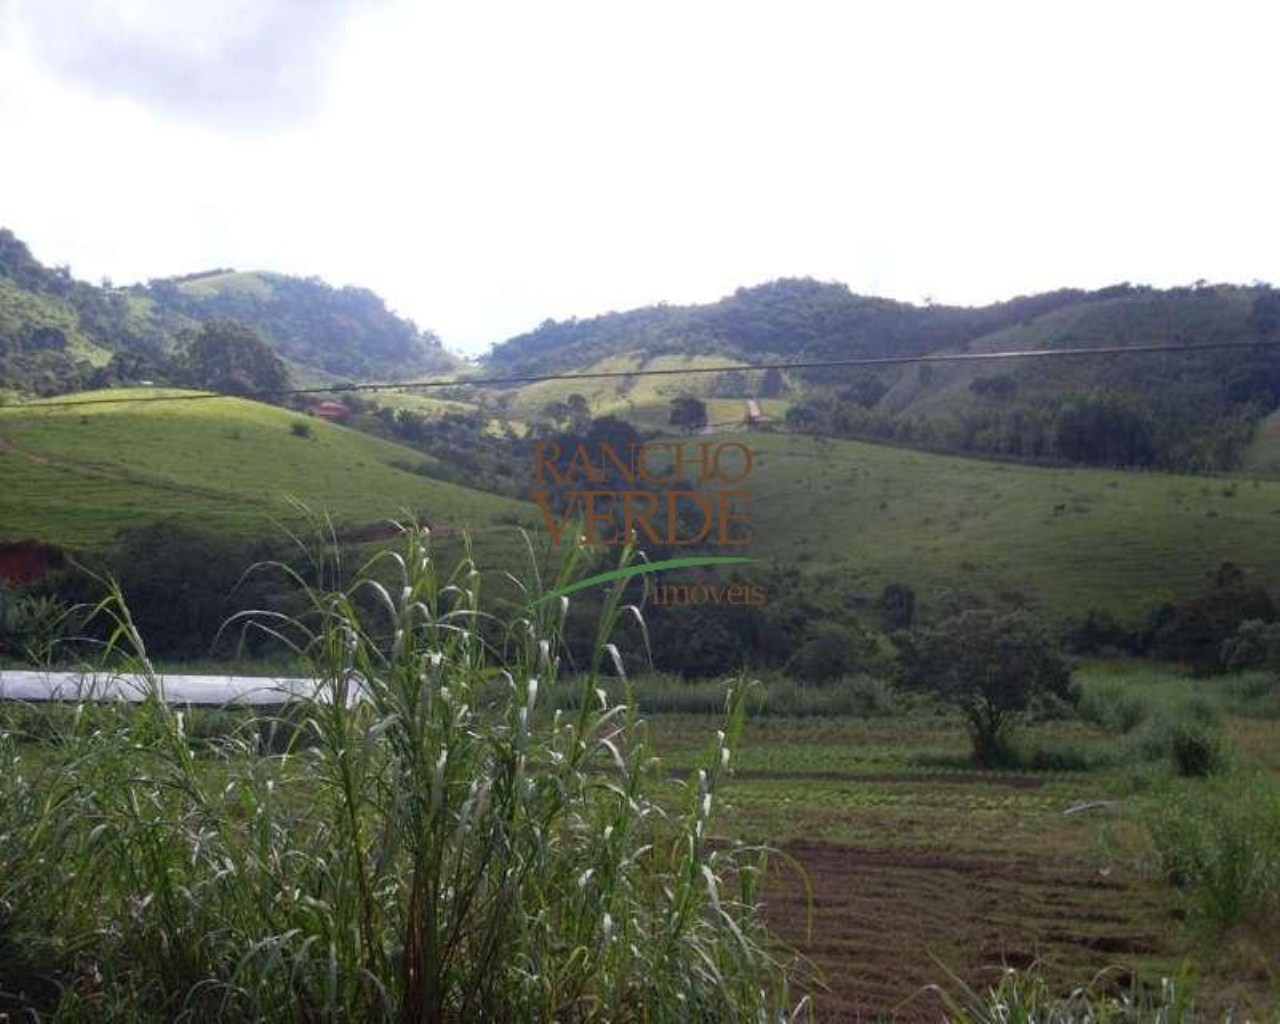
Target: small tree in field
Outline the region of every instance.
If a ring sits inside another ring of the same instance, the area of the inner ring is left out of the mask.
[[[706,426],[708,421],[706,404],[698,398],[689,396],[681,396],[672,400],[671,404],[670,425],[682,427],[687,434],[701,429]]]
[[[1044,626],[1026,613],[999,614],[988,610],[968,610],[935,628],[917,631],[905,652],[907,684],[933,690],[958,706],[967,721],[976,763],[995,766],[1006,759],[1010,730],[1035,695],[1048,693],[1069,700],[1071,669],[1057,652]]]

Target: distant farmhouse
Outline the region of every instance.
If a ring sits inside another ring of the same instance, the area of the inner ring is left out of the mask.
[[[331,422],[344,420],[350,413],[349,407],[339,401],[326,400],[310,406],[309,412],[315,416]]]

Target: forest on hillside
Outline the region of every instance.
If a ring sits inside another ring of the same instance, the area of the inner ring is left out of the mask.
[[[356,380],[373,376],[396,379],[451,368],[457,364],[435,335],[392,313],[378,295],[364,288],[334,288],[317,278],[302,279],[275,274],[241,274],[219,270],[119,288],[105,281],[99,286],[74,278],[68,267],[45,267],[11,231],[0,227],[0,389],[45,396],[84,389],[180,378],[169,360],[209,321],[231,319],[257,331],[299,375]]]

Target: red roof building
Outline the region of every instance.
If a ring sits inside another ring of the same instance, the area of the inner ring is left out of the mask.
[[[350,409],[343,403],[330,400],[326,400],[311,406],[309,410],[311,414],[328,421],[344,420],[350,413]]]

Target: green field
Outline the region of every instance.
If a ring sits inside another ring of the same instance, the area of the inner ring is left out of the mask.
[[[1270,414],[1259,423],[1254,437],[1242,455],[1241,470],[1245,473],[1262,476],[1280,476],[1280,410]]]
[[[511,411],[516,417],[533,418],[548,403],[565,400],[572,394],[579,394],[586,399],[593,416],[615,415],[626,419],[641,427],[662,428],[667,425],[671,399],[683,395],[705,397],[717,375],[709,373],[698,373],[687,375],[669,373],[656,376],[547,381],[524,385],[509,393]],[[646,358],[642,353],[609,356],[574,372],[584,373],[615,373],[638,369],[663,370],[705,369],[734,365],[735,361],[724,356],[662,355]],[[733,401],[736,410],[735,420],[742,419],[742,402]],[[487,392],[488,399],[494,400],[504,392]]]
[[[1108,609],[1126,621],[1137,622],[1156,604],[1203,592],[1221,561],[1235,561],[1268,587],[1280,584],[1280,482],[1087,469],[1045,468],[943,456],[864,443],[755,432],[731,437],[751,444],[756,464],[748,484],[753,494],[753,554],[810,572],[837,574],[874,598],[885,583],[896,580],[915,588],[929,607],[948,591],[1039,608],[1054,617],[1080,616],[1093,607]]]
[[[754,453],[750,554],[840,586],[873,601],[887,582],[903,582],[917,591],[925,615],[957,596],[1028,606],[1061,620],[1103,608],[1136,626],[1155,605],[1201,593],[1222,561],[1239,563],[1262,585],[1280,585],[1280,481],[1028,466],[945,456],[857,442],[753,431],[716,436],[716,441],[749,443]],[[444,527],[480,531],[501,521],[539,521],[529,505],[408,472],[432,461],[419,452],[345,428],[262,404],[220,397],[208,401],[56,408],[35,403],[0,408],[0,468],[8,485],[0,493],[0,539],[36,538],[74,546],[101,543],[122,527],[178,515],[239,535],[261,534],[289,512],[289,496],[329,512],[340,524],[368,524],[407,513]],[[311,436],[295,435],[294,424],[306,424]]]
[[[270,280],[271,275],[258,272],[226,272],[215,274],[211,274],[183,281],[177,286],[185,293],[200,297],[207,297],[229,292],[265,300],[274,295]]]
[[[0,539],[34,538],[75,547],[101,543],[121,528],[175,515],[244,537],[278,530],[276,523],[295,517],[288,499],[299,499],[343,525],[360,525],[408,515],[449,529],[483,530],[498,516],[525,508],[521,503],[418,475],[407,470],[430,461],[418,452],[335,425],[263,404],[228,398],[210,400],[43,408],[40,402],[0,408]],[[295,423],[310,428],[307,437],[294,432]],[[141,389],[126,394],[145,396],[161,393]]]

